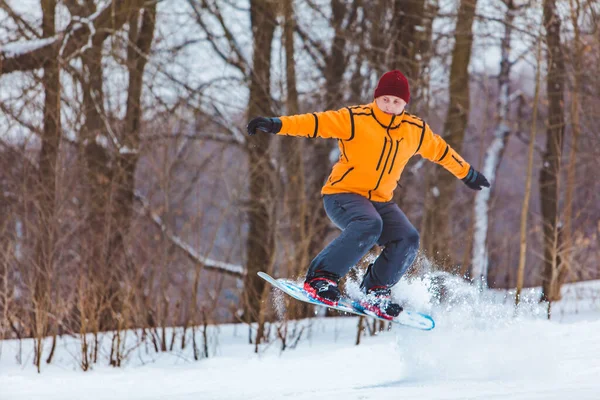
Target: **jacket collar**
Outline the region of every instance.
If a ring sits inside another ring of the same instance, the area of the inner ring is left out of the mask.
[[[403,120],[405,114],[405,110],[399,115],[393,116],[382,111],[377,105],[374,100],[371,104],[373,113],[373,117],[383,126],[386,128],[390,126],[390,122],[392,121],[392,117],[394,117],[393,124],[389,129],[395,129],[399,127]]]

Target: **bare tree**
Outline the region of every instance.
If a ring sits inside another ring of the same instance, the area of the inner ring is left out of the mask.
[[[269,144],[271,140],[269,134],[256,135],[247,146],[250,167],[248,213],[249,224],[247,242],[246,266],[247,272],[244,279],[244,317],[247,322],[258,321],[262,310],[261,303],[265,289],[265,282],[257,276],[257,272],[263,270],[270,271],[274,260],[274,225],[275,221],[274,198],[274,171],[269,159]],[[274,32],[276,24],[272,0],[252,0],[250,11],[252,31],[254,35],[253,50],[253,59],[248,107],[248,117],[272,114],[270,89],[271,81],[271,51]],[[262,339],[262,332],[258,331],[256,344]]]
[[[36,242],[35,257],[35,264],[36,268],[33,285],[33,296],[34,327],[36,342],[35,357],[34,361],[40,373],[40,368],[44,337],[48,334],[49,316],[51,311],[56,243],[56,233],[55,208],[56,194],[55,190],[57,162],[61,135],[60,78],[60,69],[57,48],[53,48],[53,53],[48,54],[49,58],[44,61],[44,75],[42,81],[45,95],[44,108],[44,125],[39,161],[39,174],[36,204],[38,220],[39,235]],[[43,17],[42,28],[44,37],[48,38],[56,35],[55,18],[56,0],[42,0]]]
[[[532,188],[533,174],[533,165],[535,145],[535,140],[537,132],[537,121],[538,115],[541,80],[542,48],[541,34],[537,46],[535,88],[535,92],[533,102],[533,109],[532,124],[529,137],[529,143],[528,158],[525,191],[521,212],[520,229],[520,248],[517,275],[515,305],[518,306],[524,283],[527,249],[527,245],[528,221]]]
[[[156,21],[156,2],[147,3],[141,10],[134,10],[129,16],[129,24],[127,58],[127,66],[129,79],[126,110],[123,134],[119,139],[118,151],[115,155],[115,167],[111,191],[112,202],[110,213],[111,222],[113,226],[108,241],[107,265],[120,266],[115,272],[131,276],[131,261],[127,255],[127,237],[132,218],[135,195],[135,172],[139,156],[142,109],[141,103],[143,76],[154,34]],[[127,307],[132,294],[126,289],[121,291],[119,283],[123,280],[118,274],[114,274],[109,290],[114,316],[118,324],[118,328],[115,334],[117,338],[113,347],[116,354],[114,358],[114,365],[119,366],[121,358],[120,353],[120,329],[127,327],[123,322],[128,320],[125,317],[129,311]]]
[[[489,204],[491,193],[494,189],[494,181],[511,132],[509,115],[511,102],[510,83],[510,75],[512,63],[510,59],[511,51],[511,43],[515,14],[518,9],[513,0],[505,0],[506,9],[503,27],[504,33],[501,44],[501,52],[500,73],[498,79],[499,96],[497,103],[497,117],[493,140],[486,153],[482,172],[493,187],[489,190],[482,190],[475,194],[474,219],[474,227],[472,267],[472,277],[476,283],[487,287],[488,266],[487,241]]]
[[[572,50],[573,88],[571,92],[570,123],[572,131],[572,137],[568,161],[564,213],[564,222],[563,249],[561,256],[562,265],[557,278],[559,287],[564,283],[568,275],[575,271],[573,248],[573,210],[574,194],[576,183],[576,167],[577,155],[581,130],[580,95],[582,91],[582,68],[585,44],[581,38],[580,18],[583,13],[582,6],[580,0],[569,0],[571,23],[573,27],[573,41],[574,49]]]
[[[427,77],[424,73],[430,57],[431,41],[431,32],[433,20],[433,13],[436,7],[435,3],[430,1],[416,0],[403,1],[395,0],[394,5],[394,17],[393,22],[396,31],[392,41],[393,49],[390,67],[394,69],[400,69],[408,78],[412,88],[410,109],[416,111],[420,109],[420,103],[423,99],[423,89],[426,85]]]
[[[285,192],[285,197],[289,219],[291,235],[291,246],[292,250],[286,262],[288,275],[294,277],[300,275],[306,268],[309,262],[308,247],[310,243],[307,224],[308,215],[310,207],[307,203],[304,161],[303,156],[305,152],[305,143],[292,137],[281,137],[281,157],[286,166],[285,175],[287,184]],[[296,20],[292,0],[286,0],[283,6],[284,25],[283,39],[285,49],[286,107],[287,114],[294,115],[299,113],[299,105],[295,62],[294,57],[296,53],[294,43],[294,34],[296,27]],[[291,320],[308,314],[308,307],[303,303],[290,300],[287,315]]]
[[[560,287],[558,283],[558,277],[561,264],[558,251],[561,238],[559,220],[559,200],[561,161],[565,127],[564,120],[564,104],[565,66],[560,34],[561,21],[555,0],[545,0],[543,6],[543,18],[546,31],[547,57],[548,73],[546,79],[547,93],[549,105],[545,152],[543,156],[543,162],[540,174],[540,190],[543,224],[544,250],[544,271],[542,299],[550,302],[560,300]]]
[[[467,125],[470,108],[469,77],[468,67],[470,62],[473,37],[472,30],[477,0],[461,0],[459,8],[455,32],[455,40],[450,71],[450,100],[443,132],[444,139],[451,147],[460,153]],[[442,268],[449,270],[452,266],[452,261],[449,257],[448,252],[451,237],[449,219],[456,181],[455,177],[444,171],[440,171],[438,178],[430,180],[425,203],[424,227],[421,231],[422,247]],[[435,201],[440,197],[443,201]]]
[[[109,125],[104,107],[102,55],[103,42],[93,42],[91,46],[82,52],[81,57],[83,67],[79,78],[82,90],[83,121],[80,133],[81,142],[80,154],[81,170],[85,171],[84,186],[83,210],[86,229],[82,233],[80,248],[82,260],[77,287],[78,300],[75,307],[79,316],[79,331],[82,342],[82,369],[86,370],[96,361],[99,344],[98,333],[101,329],[111,326],[106,286],[109,281],[104,278],[110,266],[106,266],[107,237],[109,224],[106,217],[110,198],[110,184],[112,177],[109,149],[102,145],[104,138],[111,136],[107,131],[112,129]],[[82,5],[74,1],[65,3],[73,16],[80,18],[88,18],[96,12],[96,4],[92,1],[87,1]],[[92,333],[95,339],[93,343],[88,343],[88,333]]]

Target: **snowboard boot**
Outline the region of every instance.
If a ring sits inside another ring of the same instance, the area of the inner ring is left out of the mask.
[[[313,298],[328,305],[336,306],[341,297],[341,293],[338,286],[339,279],[335,274],[323,273],[319,273],[318,275],[307,278],[304,284],[304,290]]]
[[[365,309],[374,313],[378,316],[387,320],[391,320],[399,315],[404,309],[398,304],[392,301],[391,296],[391,289],[381,286],[377,287],[371,288],[366,291],[366,295],[363,299],[359,301],[360,305]]]

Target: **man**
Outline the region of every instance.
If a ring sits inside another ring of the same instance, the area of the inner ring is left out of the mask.
[[[251,120],[247,127],[248,134],[253,135],[259,130],[274,134],[338,139],[340,156],[321,191],[326,214],[343,232],[322,250],[311,263],[307,273],[304,288],[313,298],[330,305],[336,305],[341,296],[337,283],[376,243],[384,247],[382,253],[366,271],[361,286],[366,296],[360,302],[363,307],[389,320],[403,311],[400,305],[392,301],[390,288],[396,284],[414,261],[419,247],[419,234],[398,206],[391,201],[404,167],[412,156],[418,154],[444,167],[472,189],[477,190],[490,186],[486,178],[472,167],[421,119],[406,112],[405,107],[410,99],[408,80],[399,70],[386,72],[381,78],[374,92],[374,101],[366,105],[345,107],[339,110],[273,118],[258,117]]]

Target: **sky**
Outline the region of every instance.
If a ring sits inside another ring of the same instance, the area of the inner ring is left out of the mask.
[[[31,362],[32,342],[22,342],[22,365],[16,362],[18,341],[0,342],[0,400],[61,399],[117,400],[292,399],[323,400],[408,399],[501,399],[522,400],[597,399],[600,392],[600,343],[597,333],[600,329],[600,282],[581,283],[564,287],[565,299],[554,305],[554,318],[549,322],[536,301],[539,289],[525,290],[524,304],[515,319],[511,302],[511,293],[496,290],[479,294],[470,285],[457,281],[449,284],[451,295],[448,303],[437,304],[428,278],[410,282],[404,281],[394,289],[394,295],[418,310],[430,312],[438,324],[432,332],[397,327],[376,336],[363,336],[360,346],[355,345],[357,321],[355,317],[313,318],[297,322],[305,331],[295,349],[281,351],[281,341],[275,340],[261,346],[257,355],[247,341],[247,327],[235,324],[209,327],[209,357],[194,362],[189,350],[158,354],[143,345],[134,349],[122,368],[107,367],[109,337],[103,337],[104,348],[99,357],[102,365],[96,365],[91,372],[81,372],[77,366],[79,341],[66,337],[60,339],[53,364],[43,366],[42,374],[37,374]],[[272,296],[270,301],[279,302],[282,296]]]

